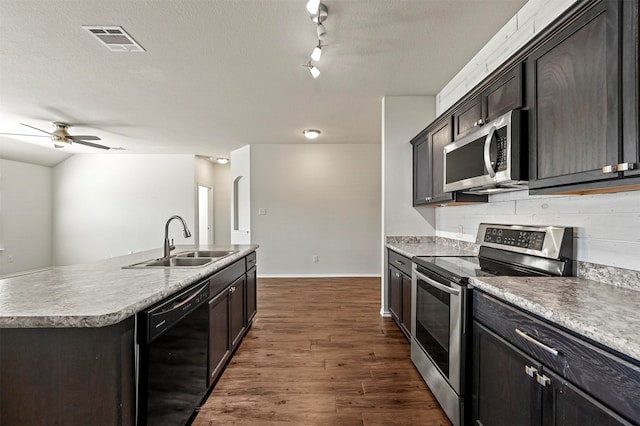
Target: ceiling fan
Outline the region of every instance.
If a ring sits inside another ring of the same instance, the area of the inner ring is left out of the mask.
[[[80,144],[99,149],[109,150],[110,148],[106,146],[87,141],[94,140],[101,140],[99,137],[91,135],[70,135],[67,130],[71,125],[61,122],[52,122],[56,129],[52,132],[49,132],[24,123],[19,123],[25,126],[50,135],[55,148],[63,148],[73,143]],[[0,133],[5,135],[41,137],[41,135],[33,135],[9,133]]]

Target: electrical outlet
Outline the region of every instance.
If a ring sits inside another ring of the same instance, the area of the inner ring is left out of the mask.
[[[319,261],[319,256],[317,255],[313,255],[312,259],[313,263],[318,263]]]

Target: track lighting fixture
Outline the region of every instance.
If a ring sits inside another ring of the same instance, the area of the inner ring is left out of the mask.
[[[305,66],[310,69],[309,70],[314,79],[316,79],[320,74],[320,70],[314,65],[310,61],[305,64]]]
[[[306,7],[309,13],[313,15],[316,14],[317,14],[320,4],[320,0],[309,0],[306,5]]]
[[[323,47],[319,41],[317,46],[315,47],[310,55],[311,60],[317,62],[320,60],[322,53],[322,47]]]
[[[327,32],[325,26],[322,24],[318,24],[316,29],[317,33],[318,39],[323,40]]]

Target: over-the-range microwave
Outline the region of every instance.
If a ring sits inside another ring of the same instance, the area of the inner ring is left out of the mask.
[[[514,110],[500,116],[474,131],[470,134],[444,147],[444,192],[458,191],[477,194],[487,194],[528,188],[527,146],[526,141],[526,116],[524,111]]]

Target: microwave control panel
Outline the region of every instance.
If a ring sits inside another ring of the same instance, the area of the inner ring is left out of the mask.
[[[494,171],[497,172],[507,170],[507,157],[508,153],[507,138],[507,130],[506,126],[496,130],[494,136],[494,141],[496,148],[497,153],[496,158],[496,163],[494,167]]]

